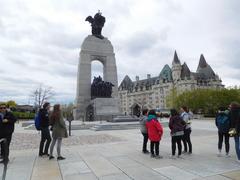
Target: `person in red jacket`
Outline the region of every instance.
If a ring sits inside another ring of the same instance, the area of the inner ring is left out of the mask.
[[[154,157],[158,159],[163,157],[159,155],[159,145],[161,138],[163,134],[163,130],[162,126],[158,120],[157,119],[156,115],[155,110],[150,110],[148,114],[148,119],[146,125],[148,133],[148,135],[150,142],[151,157]],[[154,150],[155,148],[155,152],[154,154]]]

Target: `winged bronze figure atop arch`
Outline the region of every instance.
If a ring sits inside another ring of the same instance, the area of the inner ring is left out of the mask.
[[[89,16],[84,20],[89,22],[90,24],[91,22],[92,30],[92,35],[98,38],[103,39],[104,39],[104,36],[102,36],[101,32],[105,22],[105,18],[99,10],[98,13],[97,12],[94,16],[94,18],[91,16]]]

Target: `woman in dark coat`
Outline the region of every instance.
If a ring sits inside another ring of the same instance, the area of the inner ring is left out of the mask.
[[[58,156],[57,160],[64,160],[65,158],[61,156],[61,148],[62,138],[64,138],[68,137],[67,132],[66,126],[64,120],[63,121],[63,116],[60,108],[60,104],[55,104],[54,107],[53,111],[50,117],[50,125],[52,125],[52,140],[53,138],[50,148],[50,155],[49,159],[53,159],[54,158],[53,154],[53,150],[56,142],[57,140],[57,152]]]

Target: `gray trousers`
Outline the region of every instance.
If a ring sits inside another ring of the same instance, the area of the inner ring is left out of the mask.
[[[61,155],[61,150],[62,138],[53,138],[50,148],[50,156],[52,156],[54,147],[57,140],[57,153],[59,158]]]

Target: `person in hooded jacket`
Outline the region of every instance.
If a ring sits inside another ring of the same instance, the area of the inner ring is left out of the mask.
[[[171,138],[172,148],[172,154],[171,158],[175,159],[176,143],[178,147],[178,158],[182,157],[181,156],[182,150],[181,139],[183,138],[184,132],[185,121],[181,118],[176,110],[177,109],[171,109],[170,112],[171,116],[169,122],[169,127],[171,131],[171,135],[172,139]]]
[[[163,133],[163,129],[162,126],[158,120],[156,115],[155,110],[150,110],[148,113],[148,119],[146,125],[148,133],[148,136],[150,141],[150,145],[151,157],[154,157],[158,159],[162,158],[163,157],[159,155],[159,147],[160,141],[162,137]],[[154,151],[155,148],[155,153]]]
[[[226,157],[229,157],[230,144],[229,143],[229,136],[230,138],[228,131],[229,133],[230,126],[230,122],[229,111],[225,109],[227,108],[221,107],[220,106],[218,112],[216,116],[215,123],[218,129],[218,156],[221,156],[222,145],[223,143],[223,137],[225,140],[225,145]]]

